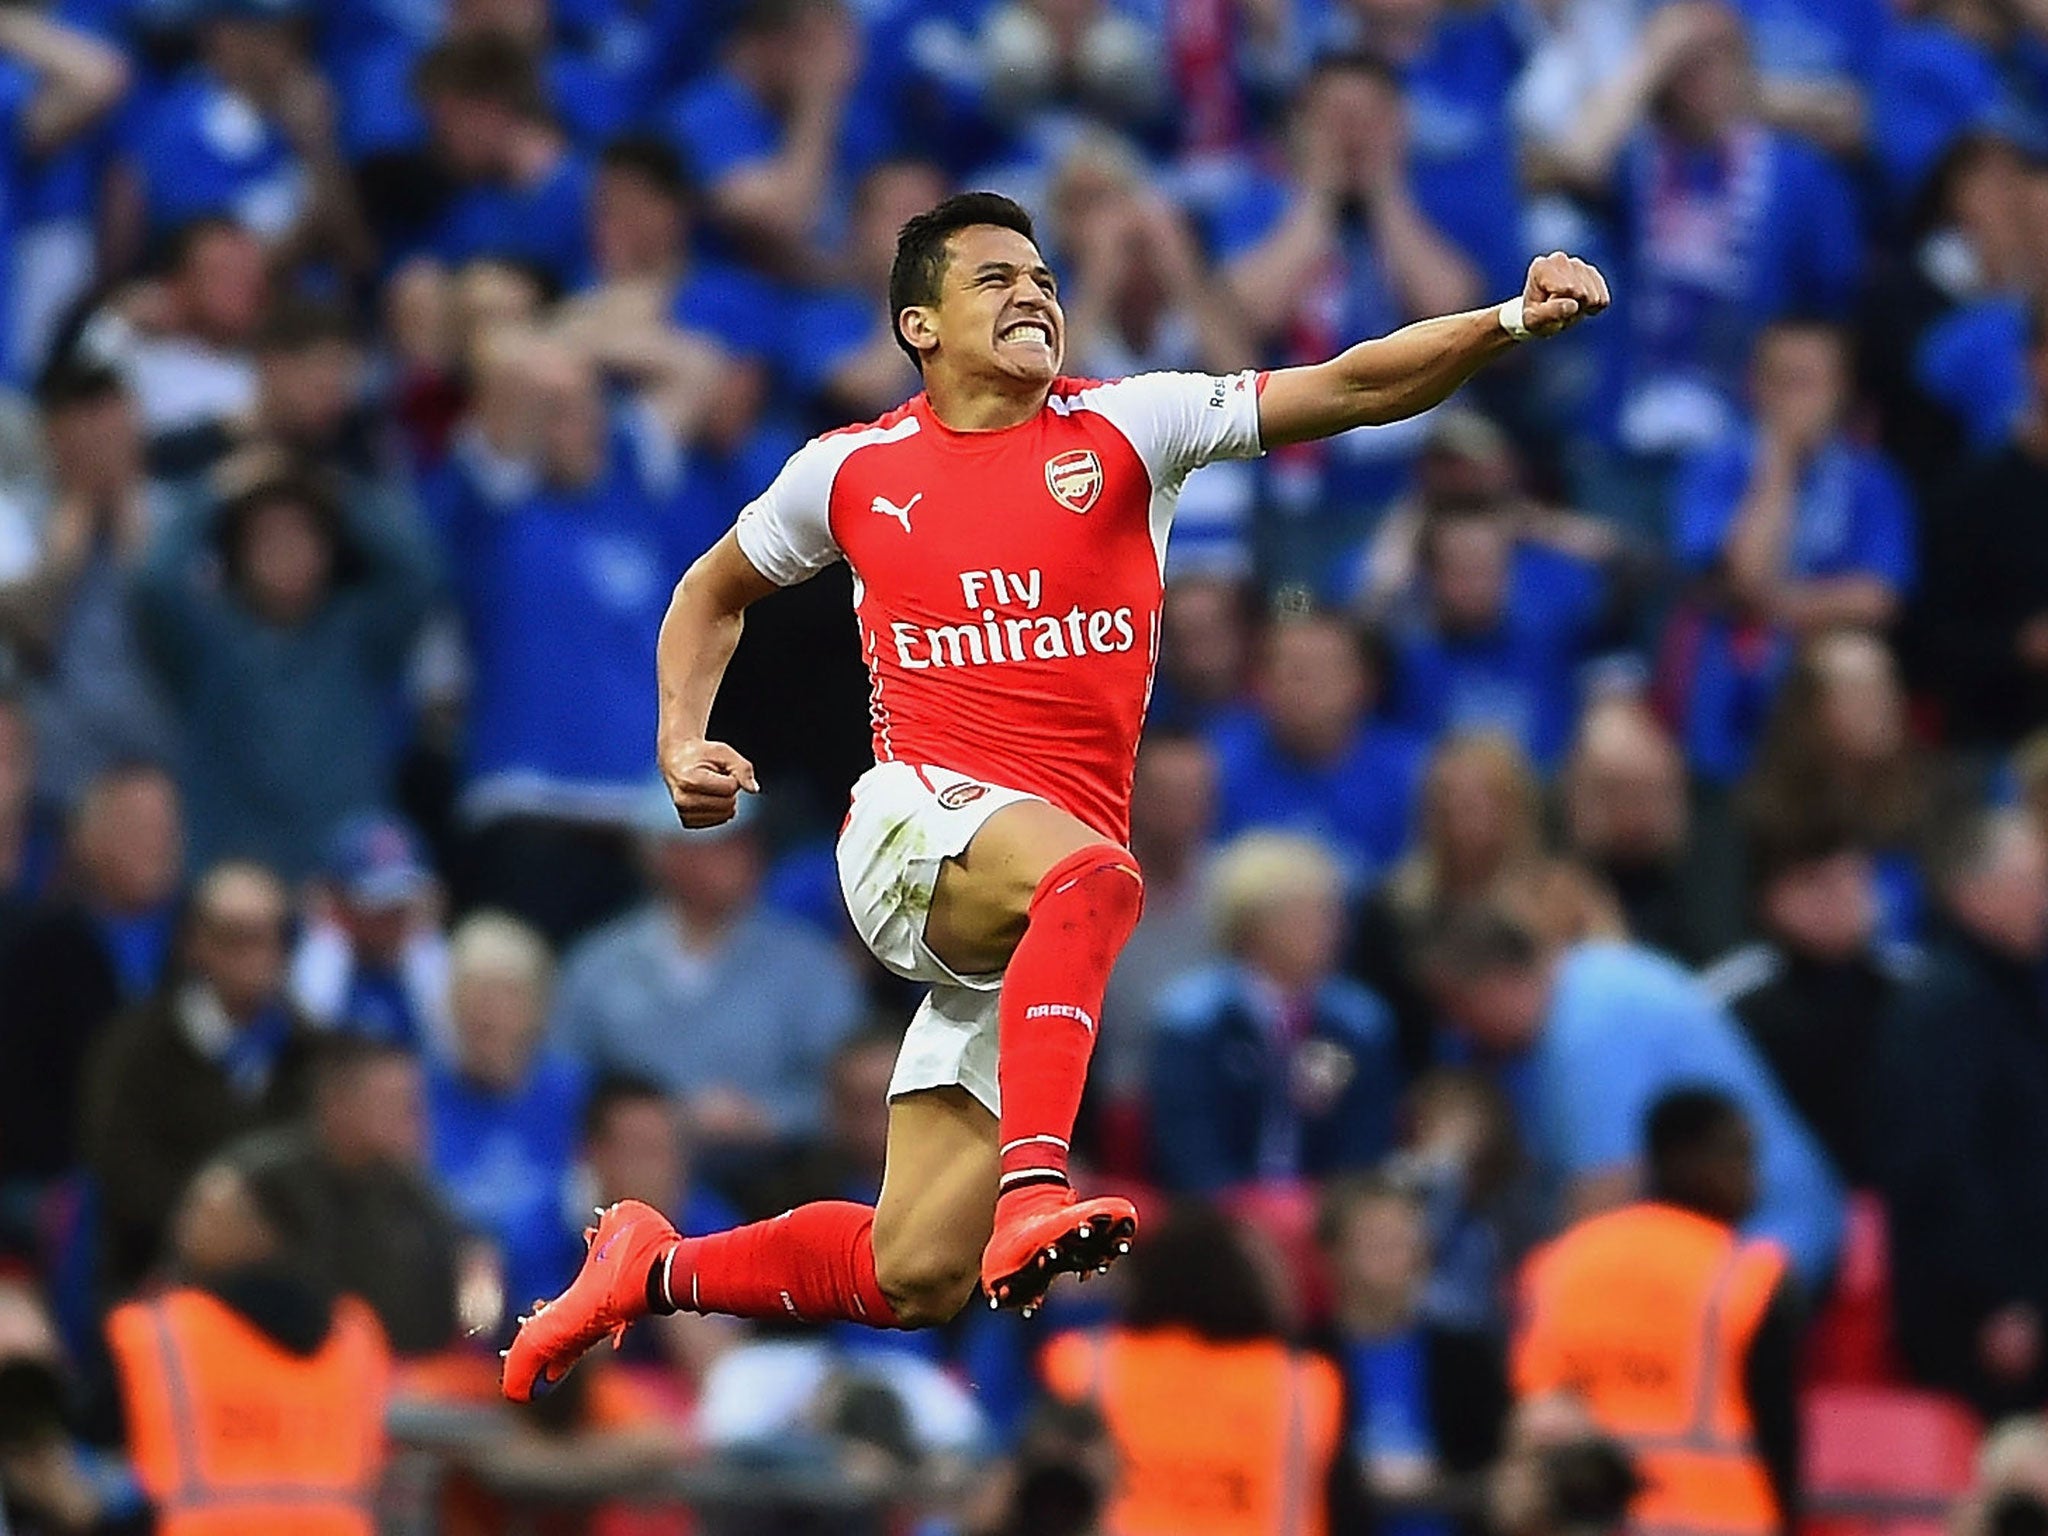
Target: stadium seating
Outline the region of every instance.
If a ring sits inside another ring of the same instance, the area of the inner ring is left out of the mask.
[[[1981,1426],[1967,1409],[1944,1396],[1907,1389],[1846,1384],[1812,1388],[1803,1399],[1806,1518],[1801,1536],[1943,1536],[1946,1508],[1970,1485]]]

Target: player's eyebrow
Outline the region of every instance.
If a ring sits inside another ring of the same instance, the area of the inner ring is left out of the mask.
[[[1027,268],[1015,263],[1000,261],[984,261],[974,269],[973,280],[977,281],[986,276],[1012,277],[1021,272],[1027,272],[1044,286],[1053,289],[1057,288],[1057,276],[1044,263],[1036,263]]]

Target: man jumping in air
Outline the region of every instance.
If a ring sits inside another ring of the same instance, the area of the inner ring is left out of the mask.
[[[727,1233],[684,1240],[658,1211],[630,1199],[600,1213],[580,1276],[523,1322],[505,1358],[504,1393],[521,1401],[559,1380],[590,1346],[649,1312],[698,1311],[915,1329],[949,1320],[976,1290],[1029,1316],[1057,1274],[1102,1269],[1129,1247],[1137,1215],[1126,1200],[1077,1198],[1067,1178],[1069,1148],[1109,971],[1141,912],[1142,875],[1125,845],[1135,757],[1158,652],[1166,541],[1182,483],[1200,465],[1413,416],[1445,399],[1486,362],[1527,338],[1554,335],[1610,303],[1598,271],[1560,253],[1533,262],[1522,294],[1498,307],[1419,322],[1314,366],[1222,377],[1164,372],[1105,383],[1061,377],[1065,318],[1026,210],[1003,196],[977,192],[951,198],[903,227],[890,283],[897,338],[923,373],[924,393],[875,422],[810,441],[679,584],[659,638],[659,764],[686,826],[717,826],[758,783],[747,758],[705,734],[748,605],[843,558],[851,565],[871,693],[875,766],[859,780],[837,850],[843,893],[863,941],[892,972],[932,987],[908,1027],[892,1082],[887,1167],[878,1205],[821,1201]]]

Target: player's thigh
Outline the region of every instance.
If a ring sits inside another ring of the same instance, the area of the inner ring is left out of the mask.
[[[1031,799],[1006,806],[988,819],[960,854],[941,865],[925,930],[926,946],[958,976],[984,975],[1004,970],[1026,926],[1030,901],[1046,873],[1064,858],[1104,838],[1077,818],[1041,800]]]
[[[970,1296],[991,1231],[999,1178],[998,1123],[992,1113],[962,1087],[938,1087],[905,1094],[891,1101],[886,1167],[873,1230],[878,1281],[894,1303],[949,1314]],[[920,1316],[917,1322],[936,1322],[944,1317]]]

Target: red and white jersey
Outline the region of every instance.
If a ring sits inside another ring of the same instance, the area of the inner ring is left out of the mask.
[[[792,585],[844,557],[853,569],[860,636],[870,674],[875,759],[934,765],[1042,797],[1110,838],[1125,840],[1135,758],[1158,654],[1165,551],[1176,501],[1187,474],[1210,461],[1259,455],[1258,374],[1157,373],[1106,383],[1059,379],[1036,417],[1003,431],[959,432],[939,422],[923,394],[873,423],[826,434],[797,451],[767,490],[740,513],[736,532],[741,551],[768,580]]]

